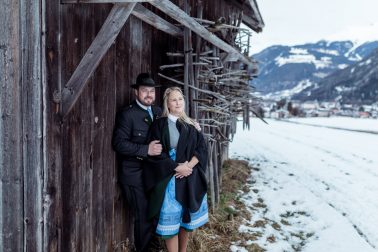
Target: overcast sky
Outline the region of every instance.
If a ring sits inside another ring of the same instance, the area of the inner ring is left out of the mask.
[[[258,5],[265,24],[263,32],[258,34],[253,32],[251,53],[254,54],[269,46],[278,44],[287,45],[293,45],[311,42],[316,42],[322,39],[331,40],[356,40],[365,41],[378,40],[378,0],[257,0]]]

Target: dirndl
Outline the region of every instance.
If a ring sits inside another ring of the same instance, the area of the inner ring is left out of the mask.
[[[189,223],[182,223],[183,212],[183,208],[180,203],[176,200],[175,187],[176,178],[173,176],[170,180],[165,191],[165,194],[162,206],[156,231],[157,234],[164,237],[170,237],[175,235],[179,233],[180,227],[184,228],[188,231],[193,231],[193,230],[202,226],[208,222],[208,215],[207,194],[205,194],[200,207],[196,212],[189,212],[191,220]],[[173,148],[170,152],[171,159],[175,160],[175,153]]]

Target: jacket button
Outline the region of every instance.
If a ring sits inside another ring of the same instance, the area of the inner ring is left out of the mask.
[[[138,133],[138,136],[141,136],[141,133]]]

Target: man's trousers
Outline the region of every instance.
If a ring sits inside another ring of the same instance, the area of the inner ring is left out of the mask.
[[[123,190],[127,203],[131,210],[134,216],[134,241],[137,252],[143,252],[148,251],[148,247],[153,234],[153,227],[152,222],[148,221],[147,216],[147,209],[148,203],[143,186],[134,186],[123,184],[122,186]]]

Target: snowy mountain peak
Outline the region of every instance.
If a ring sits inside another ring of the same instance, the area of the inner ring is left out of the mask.
[[[252,57],[259,62],[259,78],[253,80],[253,84],[260,93],[265,94],[270,94],[274,96],[281,94],[288,94],[298,93],[300,87],[304,86],[309,89],[308,83],[317,83],[328,76],[337,71],[345,69],[368,56],[374,49],[378,48],[378,41],[362,43],[357,43],[350,40],[342,41],[332,41],[320,40],[318,42],[292,46],[287,46],[277,45],[269,47]],[[307,82],[307,86],[302,84]]]
[[[317,86],[308,87],[301,92],[294,94],[291,98],[302,100],[310,99],[311,100],[337,100],[343,103],[362,104],[372,104],[378,100],[378,87],[377,83],[378,75],[378,48],[362,60],[344,69],[336,71],[323,79],[319,80]]]

